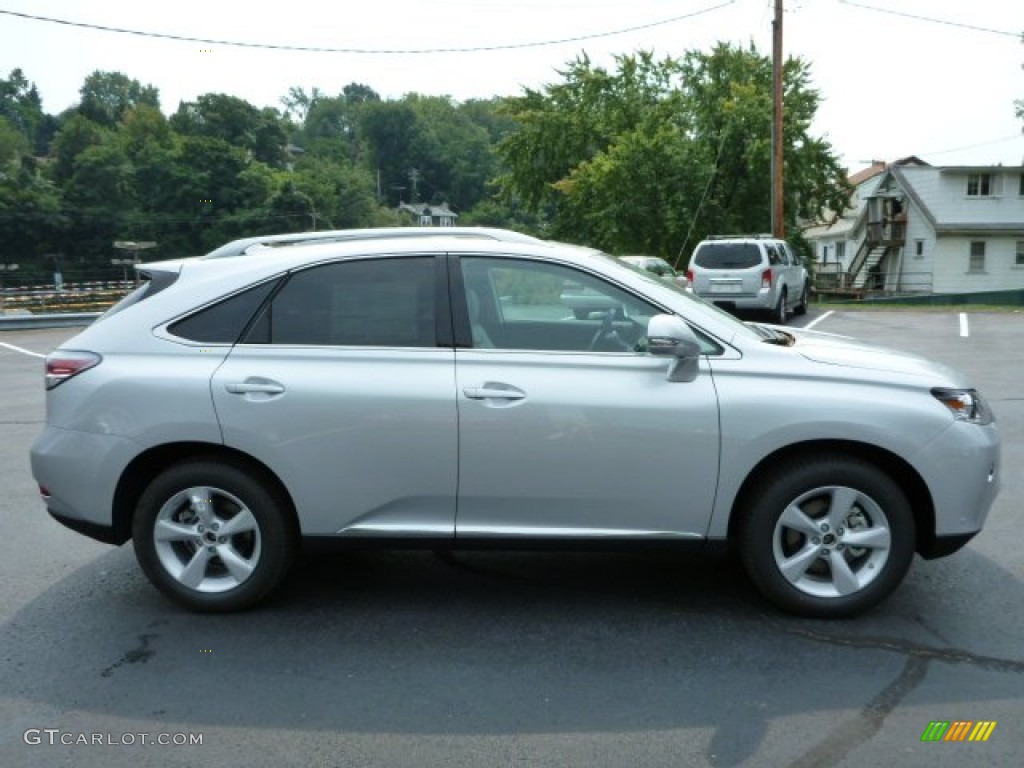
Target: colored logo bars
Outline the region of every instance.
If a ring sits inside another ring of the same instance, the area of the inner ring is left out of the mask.
[[[987,741],[997,725],[997,721],[931,721],[922,734],[921,741],[926,742],[945,741],[949,742],[978,741]]]

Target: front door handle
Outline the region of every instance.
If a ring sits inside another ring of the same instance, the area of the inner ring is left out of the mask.
[[[281,394],[285,392],[285,387],[279,384],[272,382],[229,382],[225,383],[225,388],[229,393],[236,394]]]
[[[491,399],[498,399],[515,401],[525,399],[527,393],[515,388],[505,388],[488,383],[482,386],[472,387],[465,387],[462,391],[467,398],[478,400]]]

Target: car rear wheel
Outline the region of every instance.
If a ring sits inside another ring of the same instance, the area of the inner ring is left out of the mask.
[[[151,582],[167,596],[191,610],[209,612],[226,612],[248,608],[263,598],[284,579],[293,559],[296,541],[288,508],[273,489],[235,464],[210,459],[190,461],[174,465],[156,477],[142,494],[133,521],[133,539],[138,562]]]
[[[773,323],[780,325],[785,325],[787,318],[787,310],[786,306],[787,296],[787,292],[785,288],[783,288],[780,293],[777,304],[771,312],[771,319]]]
[[[837,455],[797,460],[776,468],[748,492],[742,509],[737,541],[742,561],[754,585],[771,601],[787,612],[809,617],[836,618],[851,616],[871,608],[888,596],[904,578],[913,557],[915,532],[911,508],[897,484],[878,467],[855,457]]]
[[[806,285],[801,293],[801,297],[799,302],[794,309],[794,315],[805,315],[808,310],[808,303],[809,299],[808,294],[808,289]]]

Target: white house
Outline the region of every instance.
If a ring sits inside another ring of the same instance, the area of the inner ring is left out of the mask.
[[[397,210],[411,215],[419,226],[455,226],[458,214],[449,209],[447,202],[432,205],[423,203],[401,203]]]
[[[931,166],[916,158],[907,158],[879,169],[877,164],[850,179],[857,185],[851,208],[832,224],[806,230],[805,237],[815,245],[819,289],[874,290],[897,293],[963,293],[1024,288],[1024,166]]]

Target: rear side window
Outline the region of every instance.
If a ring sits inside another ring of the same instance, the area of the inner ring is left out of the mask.
[[[761,253],[758,245],[754,243],[726,243],[707,243],[700,245],[693,257],[693,263],[697,266],[712,269],[739,269],[755,267],[761,264]]]
[[[204,343],[235,343],[239,338],[252,318],[279,281],[271,280],[248,289],[205,308],[169,326],[168,331],[177,336],[193,341]]]
[[[294,274],[270,302],[247,336],[246,343],[386,347],[433,347],[437,346],[435,260],[431,257],[361,259],[318,266]]]

